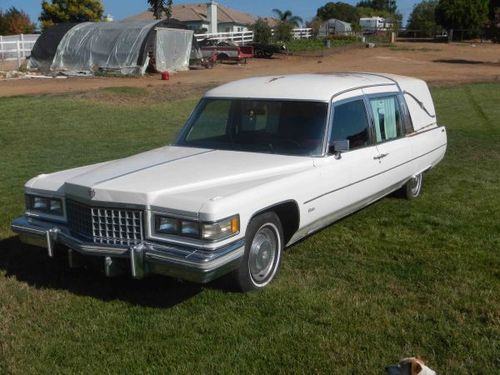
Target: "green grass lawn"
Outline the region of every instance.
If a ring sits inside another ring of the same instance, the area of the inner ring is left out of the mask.
[[[204,287],[157,276],[139,281],[126,277],[107,279],[95,270],[68,270],[64,259],[49,260],[43,250],[21,245],[9,229],[10,220],[23,213],[23,183],[34,175],[125,156],[170,142],[197,100],[192,99],[148,105],[101,103],[71,96],[48,96],[1,98],[0,106],[0,373],[214,373],[277,373],[300,372],[382,374],[384,367],[406,356],[420,355],[440,374],[494,374],[500,371],[500,104],[500,84],[479,84],[433,89],[440,123],[448,126],[449,146],[445,160],[425,178],[423,195],[414,202],[388,197],[300,242],[285,253],[280,277],[263,291],[247,294],[231,293],[221,281]],[[136,90],[120,89],[107,92],[116,95],[142,95]]]

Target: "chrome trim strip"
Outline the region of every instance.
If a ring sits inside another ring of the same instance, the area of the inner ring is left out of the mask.
[[[169,215],[171,215],[176,218],[192,220],[199,220],[199,216],[198,212],[193,212],[180,210],[156,206],[152,205],[154,206],[150,206],[150,210],[152,214]]]
[[[375,177],[388,172],[401,166],[409,163],[420,158],[438,150],[443,147],[447,147],[447,143],[444,144],[426,153],[400,164],[381,172],[372,175],[352,183],[345,185],[341,187],[328,192],[327,192],[303,202],[303,204],[307,204],[313,201],[338,191],[354,185]]]

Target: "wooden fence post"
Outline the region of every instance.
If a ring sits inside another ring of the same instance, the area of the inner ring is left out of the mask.
[[[20,41],[18,41],[20,40],[16,41],[16,43],[17,51],[16,49],[17,55],[17,63],[18,63],[17,65],[18,69],[21,65],[21,58]]]

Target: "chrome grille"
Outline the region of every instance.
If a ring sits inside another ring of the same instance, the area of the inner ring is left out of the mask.
[[[98,244],[129,246],[134,245],[142,241],[143,237],[143,212],[138,210],[115,208],[92,207],[72,200],[67,200],[66,204],[69,228],[72,234]]]

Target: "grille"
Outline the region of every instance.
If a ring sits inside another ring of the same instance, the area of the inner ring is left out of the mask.
[[[129,246],[139,243],[143,238],[143,215],[142,211],[125,209],[94,207],[70,200],[66,201],[68,224],[71,234],[97,244]]]

